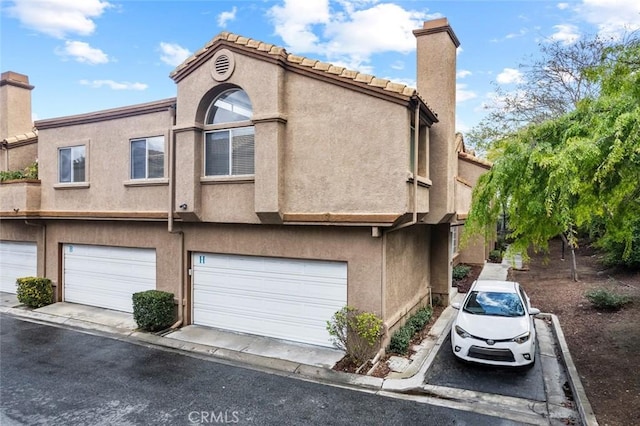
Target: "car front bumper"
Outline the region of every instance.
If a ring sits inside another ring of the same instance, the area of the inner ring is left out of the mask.
[[[463,360],[476,363],[498,366],[526,366],[535,362],[535,336],[521,344],[514,342],[497,342],[492,345],[487,344],[486,341],[471,337],[463,338],[459,336],[452,329],[451,336],[452,349],[455,356]]]

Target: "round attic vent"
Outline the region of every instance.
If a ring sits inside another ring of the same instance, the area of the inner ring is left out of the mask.
[[[232,74],[235,66],[234,58],[231,52],[226,49],[222,49],[214,54],[212,60],[213,64],[213,68],[211,72],[213,79],[219,82],[227,80]]]

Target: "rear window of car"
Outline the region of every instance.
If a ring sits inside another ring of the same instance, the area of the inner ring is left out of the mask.
[[[487,315],[494,316],[515,317],[525,315],[525,310],[521,300],[517,293],[489,292],[472,291],[469,296],[463,308],[464,311],[475,315]]]

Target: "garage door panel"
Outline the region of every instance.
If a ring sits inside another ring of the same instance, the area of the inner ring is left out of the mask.
[[[0,291],[12,293],[17,293],[16,279],[22,277],[37,276],[37,246],[35,242],[0,241]]]
[[[194,323],[243,332],[326,346],[331,346],[325,323],[338,310],[346,304],[346,287],[347,267],[345,262],[312,261],[306,260],[196,253],[194,257],[193,296]]]
[[[321,321],[300,321],[297,317],[294,323],[290,317],[280,315],[280,316],[273,314],[269,317],[248,317],[240,312],[227,312],[222,313],[210,312],[201,318],[203,322],[216,324],[217,328],[225,329],[248,334],[258,334],[279,339],[301,341],[298,339],[293,339],[292,336],[306,335],[305,343],[323,346],[328,346],[325,337],[318,337],[310,331],[319,327],[324,327],[325,323]],[[268,333],[256,333],[263,328],[266,321],[271,325]]]
[[[156,255],[154,249],[148,249],[104,246],[74,245],[67,244],[64,248],[64,301],[83,304],[133,313],[132,294],[156,288]]]
[[[262,272],[231,269],[214,270],[215,266],[210,269],[199,268],[198,272],[202,282],[206,282],[208,287],[212,285],[218,289],[227,288],[241,289],[247,291],[257,291],[262,293],[266,287],[272,293],[286,295],[300,295],[306,298],[310,296],[323,299],[325,298],[343,300],[346,276],[341,278],[331,277],[320,277],[311,275],[293,275],[282,272],[277,273],[269,272]]]

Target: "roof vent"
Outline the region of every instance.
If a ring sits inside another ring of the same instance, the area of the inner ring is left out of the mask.
[[[230,51],[226,49],[222,49],[215,53],[212,59],[213,64],[213,68],[211,72],[212,76],[214,80],[219,82],[227,80],[232,74],[234,69],[235,64],[233,55]]]

